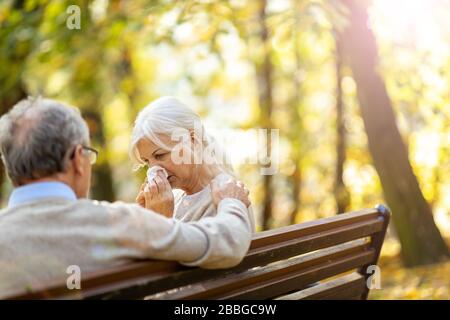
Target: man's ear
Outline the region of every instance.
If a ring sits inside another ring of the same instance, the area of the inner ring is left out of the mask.
[[[81,175],[84,173],[84,169],[83,167],[85,159],[85,158],[83,155],[83,149],[81,145],[77,145],[75,149],[74,154],[72,161],[73,166],[75,173],[76,174]]]

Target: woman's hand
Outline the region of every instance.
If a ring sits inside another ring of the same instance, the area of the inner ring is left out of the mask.
[[[161,171],[158,171],[156,178],[148,183],[147,178],[141,186],[140,191],[136,199],[136,202],[143,207],[161,214],[167,217],[172,217],[174,209],[174,198],[170,184]]]

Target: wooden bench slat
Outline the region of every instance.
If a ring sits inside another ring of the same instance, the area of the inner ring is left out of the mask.
[[[243,262],[243,264],[247,263],[252,264],[260,264],[288,258],[293,256],[343,243],[368,236],[381,230],[383,222],[377,219],[374,219],[366,221],[358,222],[353,224],[332,229],[315,234],[304,236],[300,236],[296,238],[279,243],[270,244],[260,248],[251,250]],[[264,256],[270,252],[270,256],[268,257]]]
[[[251,291],[255,293],[257,288],[261,288],[260,284],[268,285],[274,282],[278,285],[282,279],[291,277],[299,272],[304,272],[312,268],[326,272],[338,270],[335,265],[337,261],[341,262],[356,259],[362,255],[366,258],[357,261],[367,261],[373,257],[373,251],[365,241],[355,241],[314,252],[292,258],[284,261],[278,262],[262,267],[253,268],[239,273],[234,273],[227,277],[222,277],[183,287],[146,297],[146,299],[194,299],[211,298],[218,299],[224,295],[229,296],[231,291],[238,291],[240,294]],[[319,281],[322,273],[316,273],[317,279],[311,281]],[[359,265],[352,264],[353,269]],[[332,265],[328,271],[326,267]],[[294,286],[302,284],[298,282]]]
[[[358,222],[348,226],[344,226],[329,230],[319,234],[315,234],[288,241],[284,243],[273,244],[250,251],[239,266],[227,270],[226,274],[236,273],[240,270],[247,269],[257,265],[262,265],[308,252],[326,247],[332,244],[338,244],[364,237],[381,230],[383,222],[375,218],[367,221]],[[164,273],[156,277],[153,275],[150,279],[145,279],[145,276],[136,280],[137,284],[133,287],[133,281],[124,281],[122,287],[144,296],[157,292],[175,287],[183,286],[184,284],[203,281],[213,278],[219,275],[224,276],[224,270],[211,270],[187,268],[178,272],[172,272]],[[85,289],[85,297],[94,296],[95,291],[90,293],[84,282]],[[105,289],[110,292],[110,287]],[[121,290],[120,295],[125,294]]]
[[[254,237],[250,249],[254,249],[269,245],[274,242],[276,243],[298,238],[299,237],[326,231],[340,227],[350,225],[350,224],[379,218],[379,212],[375,209],[366,209],[357,211],[312,221],[304,222],[300,224],[284,226],[276,229],[259,232]]]
[[[297,239],[301,235],[305,236],[315,232],[329,230],[340,226],[347,225],[351,222],[356,222],[373,219],[378,217],[378,213],[376,209],[365,209],[359,211],[308,222],[296,225],[287,226],[272,230],[256,233],[253,237],[249,252],[256,249],[293,239]],[[112,281],[122,279],[129,277],[136,277],[143,275],[155,274],[156,277],[161,273],[169,273],[174,271],[190,269],[172,261],[164,261],[146,260],[136,262],[102,271],[93,272],[86,276],[83,282],[86,286],[102,284],[104,280]],[[327,227],[323,227],[323,223],[327,223]]]
[[[357,267],[362,263],[366,263],[372,260],[375,255],[373,249],[368,251],[351,257],[338,259],[335,262],[324,265],[319,265],[307,271],[301,271],[295,274],[281,278],[269,281],[260,285],[251,288],[242,292],[236,292],[232,294],[220,297],[216,297],[215,299],[271,299],[285,293],[305,287],[307,285],[339,273],[351,270]]]
[[[357,272],[353,272],[353,273],[339,277],[339,278],[324,282],[312,287],[292,293],[278,297],[276,300],[304,300],[346,299],[352,299],[360,297],[365,289],[366,283],[365,278]]]

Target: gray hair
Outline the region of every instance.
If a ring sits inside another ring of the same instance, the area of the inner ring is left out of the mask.
[[[19,102],[7,113],[0,118],[0,150],[7,173],[14,185],[21,185],[26,180],[33,180],[49,176],[66,170],[68,158],[68,152],[75,144],[89,144],[89,130],[78,109],[63,104],[53,100],[38,97],[25,99]]]

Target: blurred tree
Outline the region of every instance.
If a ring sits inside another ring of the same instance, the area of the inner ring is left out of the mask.
[[[79,0],[7,0],[0,2],[0,73],[1,113],[28,93],[45,95],[81,107],[91,129],[93,145],[101,149],[99,162],[93,169],[94,179],[93,196],[103,199],[121,198],[132,202],[138,179],[129,179],[131,166],[126,150],[133,119],[142,106],[160,95],[177,95],[197,110],[209,124],[244,129],[276,127],[280,129],[280,170],[278,175],[262,177],[256,164],[239,165],[239,175],[251,188],[255,211],[265,228],[327,216],[336,210],[342,212],[352,208],[361,208],[382,201],[381,187],[367,151],[366,134],[357,103],[355,82],[348,75],[338,47],[343,44],[333,37],[333,28],[347,20],[339,15],[326,16],[336,4],[344,6],[342,1],[275,1],[245,1]],[[388,25],[381,20],[374,24],[382,54],[380,70],[396,111],[399,128],[411,156],[411,165],[418,178],[423,194],[439,214],[439,225],[446,226],[445,213],[449,206],[447,189],[449,154],[447,139],[449,131],[448,116],[449,61],[445,40],[428,52],[417,50],[410,44],[398,43],[379,31]],[[73,3],[81,7],[81,30],[66,29],[67,7]],[[374,11],[375,2],[371,10],[371,18],[380,19]],[[442,31],[449,37],[446,26],[441,20]],[[389,16],[393,11],[389,7],[383,11]],[[246,140],[246,144],[251,147],[255,142]],[[436,144],[439,151],[435,153],[432,144]],[[143,169],[138,174],[146,175]]]
[[[94,110],[97,108],[90,108],[95,111],[90,111],[87,107],[83,113],[83,117],[89,125],[91,139],[93,146],[99,146],[99,159],[92,174],[91,189],[92,198],[98,200],[115,201],[115,193],[113,188],[113,184],[111,168],[105,154],[106,150],[106,145],[103,122],[100,113]]]
[[[263,0],[258,3],[258,12],[257,10],[259,29],[259,38],[261,49],[261,53],[259,59],[256,64],[256,71],[258,94],[259,105],[261,109],[260,116],[260,124],[262,128],[267,129],[266,138],[267,145],[266,148],[266,154],[268,159],[271,159],[272,154],[271,139],[271,134],[270,130],[272,127],[271,115],[273,106],[272,77],[271,44],[270,39],[266,13],[267,7],[267,0]],[[263,183],[264,193],[262,214],[263,220],[263,229],[269,229],[270,227],[272,216],[272,175],[263,175]],[[270,161],[268,164],[264,164],[264,166],[271,167]]]
[[[390,100],[383,82],[376,69],[378,64],[378,56],[375,38],[368,24],[367,8],[360,2],[353,0],[342,0],[349,12],[349,24],[343,31],[341,35],[342,44],[357,85],[361,111],[367,134],[369,147],[375,167],[380,178],[387,203],[392,210],[394,223],[401,245],[402,258],[407,267],[438,262],[449,255],[448,249],[437,227],[434,222],[432,212],[421,191],[416,177],[409,162],[407,150],[397,127],[395,117]]]
[[[96,125],[90,125],[90,128],[96,128],[96,132],[92,135],[94,144],[103,141],[100,145],[104,147],[103,126],[97,121],[101,119],[99,98],[103,89],[102,84],[106,82],[102,78],[101,65],[94,60],[104,53],[105,43],[98,39],[98,31],[89,12],[89,2],[81,0],[77,2],[81,9],[81,30],[69,30],[66,26],[66,8],[70,5],[69,1],[62,1],[58,2],[25,0],[23,1],[13,1],[3,8],[6,14],[1,21],[2,27],[0,34],[2,46],[2,61],[6,67],[0,71],[0,78],[2,85],[0,86],[1,108],[2,113],[6,112],[13,104],[28,94],[41,94],[47,97],[56,98],[54,94],[49,93],[48,83],[51,79],[50,74],[64,71],[71,75],[69,85],[60,90],[71,98],[70,102],[83,110],[89,110],[91,124],[96,121]],[[96,183],[93,188],[93,197],[102,200],[114,200],[111,174],[106,156],[100,165],[93,168],[93,179]],[[31,75],[23,73],[31,70],[27,60],[32,60],[42,63],[46,77],[39,76],[35,83],[26,77]]]
[[[301,115],[303,111],[301,107],[302,95],[302,88],[301,77],[302,67],[300,47],[300,32],[301,7],[299,1],[295,1],[293,6],[294,24],[294,30],[292,30],[294,58],[294,66],[292,74],[292,80],[294,87],[292,98],[290,105],[290,116],[289,138],[291,145],[291,156],[294,166],[294,170],[292,176],[290,177],[292,188],[292,199],[294,203],[290,217],[290,223],[295,225],[297,214],[301,206],[302,172],[303,174],[302,162],[303,150],[304,148],[301,141],[305,134]]]
[[[43,8],[35,5],[29,5],[27,1],[23,0],[16,0],[11,2],[9,6],[4,8],[4,16],[0,21],[0,41],[1,45],[0,56],[1,65],[0,72],[0,116],[7,112],[16,103],[27,96],[26,90],[22,77],[23,72],[25,69],[27,59],[39,42],[33,37],[34,29],[37,29],[41,22],[43,17]],[[4,171],[3,162],[0,160],[0,203],[2,200],[2,187],[4,180]]]
[[[336,161],[335,182],[334,189],[334,193],[337,209],[337,213],[343,213],[348,211],[350,203],[350,194],[345,184],[343,179],[345,159],[346,159],[346,146],[345,113],[345,108],[343,102],[342,77],[343,61],[342,53],[341,42],[335,31],[335,42],[336,46],[335,55],[336,85]]]

